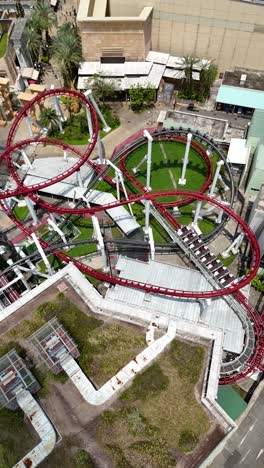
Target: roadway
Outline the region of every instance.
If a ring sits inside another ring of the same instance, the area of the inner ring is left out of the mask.
[[[250,468],[263,468],[264,464],[264,387],[262,384],[262,389],[259,396],[246,416],[241,422],[238,428],[228,440],[222,452],[214,459],[213,463],[209,465],[212,468]]]

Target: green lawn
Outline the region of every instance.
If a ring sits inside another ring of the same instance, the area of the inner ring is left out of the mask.
[[[91,240],[93,235],[93,227],[91,219],[83,217],[77,218],[79,217],[72,217],[72,224],[81,232],[78,236],[73,239],[76,240]],[[92,253],[97,251],[96,243],[78,244],[66,252],[69,256],[74,257],[78,257]]]
[[[5,55],[7,47],[8,37],[8,36],[7,32],[4,32],[0,41],[0,58],[1,58]]]
[[[151,184],[152,190],[173,190],[174,188],[168,170],[170,168],[174,177],[177,187],[182,189],[197,191],[203,184],[206,177],[206,166],[203,160],[193,148],[190,149],[189,158],[189,163],[187,167],[186,176],[187,182],[185,186],[179,186],[178,181],[181,175],[182,161],[185,150],[185,144],[178,142],[171,143],[164,141],[162,144],[167,156],[168,164],[166,165],[162,151],[159,142],[153,142],[152,165]],[[147,152],[147,145],[144,144],[132,152],[126,159],[126,168],[133,174],[132,170],[142,159]],[[144,186],[146,182],[146,173],[147,165],[145,161],[135,176]]]
[[[23,221],[26,217],[29,211],[27,206],[19,206],[17,204],[13,210],[13,213],[18,219],[19,220]]]

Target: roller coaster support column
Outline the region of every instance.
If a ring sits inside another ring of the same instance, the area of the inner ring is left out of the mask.
[[[25,287],[27,291],[30,291],[31,289],[28,283],[24,277],[22,273],[19,269],[19,268],[15,266],[14,265],[13,270],[17,277],[17,280],[21,280],[21,281]],[[13,264],[12,258],[7,260],[8,265],[12,266]]]
[[[36,233],[32,233],[31,236],[36,246],[38,251],[41,256],[44,263],[47,269],[48,275],[51,276],[55,273],[54,272],[52,268],[44,251],[38,239],[35,234]]]
[[[202,206],[202,201],[198,201],[197,203],[193,221],[192,226],[198,235],[199,235],[203,232],[199,229],[198,222],[199,218],[203,218],[198,215],[200,215],[200,211]]]
[[[49,225],[52,229],[58,233],[65,244],[67,243],[67,242],[66,238],[64,234],[54,221],[52,219],[48,218],[47,221]]]
[[[29,133],[30,138],[34,138],[34,134],[32,129],[30,117],[27,115],[26,114],[25,119],[26,123]]]
[[[224,213],[222,209],[220,209],[218,214],[216,222],[217,224],[221,224],[222,220],[223,214]],[[227,206],[230,204],[227,202],[221,202],[225,205]]]
[[[68,161],[68,155],[67,150],[64,150],[63,153],[64,156],[63,157],[66,162]]]
[[[105,271],[109,271],[109,267],[107,263],[107,257],[105,251],[105,247],[102,235],[100,228],[98,219],[96,216],[92,216],[92,221],[94,230],[94,234],[95,236],[98,241],[99,247],[101,251],[103,262],[103,270]]]
[[[56,112],[57,116],[58,115],[60,123],[61,122],[65,122],[67,119],[64,115],[62,110],[61,107],[58,96],[54,95],[52,97],[54,104],[54,105]],[[50,89],[54,89],[55,88],[53,84],[50,87]],[[64,133],[64,131],[60,132],[63,133]]]
[[[33,223],[35,226],[38,222],[38,218],[36,214],[32,200],[29,197],[25,197],[25,200],[31,216],[33,220]]]
[[[133,173],[136,174],[139,169],[142,165],[147,159],[147,153],[142,159],[137,166],[132,169]]]
[[[115,170],[115,179],[117,186],[117,196],[118,198],[119,182],[120,180],[120,182],[124,192],[126,200],[128,200],[129,199],[126,188],[124,182],[123,175],[121,171],[118,167],[113,164],[111,160],[105,160],[105,163],[110,166]],[[133,212],[131,206],[131,204],[128,204],[128,207],[131,214],[133,217]],[[119,180],[117,183],[117,179],[119,178]],[[119,196],[120,198],[120,194],[119,192]]]
[[[25,165],[29,167],[31,169],[32,169],[32,165],[25,151],[25,150],[22,149],[21,152],[21,154],[23,158]]]
[[[185,185],[186,183],[186,179],[185,177],[187,165],[189,160],[188,159],[190,147],[191,145],[192,135],[193,134],[189,133],[187,135],[187,140],[184,157],[183,162],[181,177],[178,182],[180,186],[181,185]]]
[[[88,141],[90,142],[91,140],[91,136],[93,133],[93,129],[91,115],[90,111],[87,106],[86,109],[86,114],[88,126],[89,137]]]
[[[150,249],[150,254],[151,260],[155,261],[155,245],[154,241],[152,228],[149,225],[148,230],[148,238]]]
[[[220,173],[218,178],[221,183],[224,190],[225,191],[229,191],[230,189],[225,183],[222,176],[221,177]]]
[[[91,90],[87,90],[84,94],[85,96],[91,103],[95,109],[100,119],[104,126],[103,130],[108,133],[111,129],[112,128],[108,126],[105,120],[103,115],[100,110],[92,94],[92,92]]]
[[[98,132],[97,143],[99,158],[99,162],[101,165],[105,164],[105,151],[104,146],[101,140],[100,133],[101,132]]]
[[[48,278],[48,275],[44,273],[41,273],[37,268],[31,261],[30,259],[27,259],[27,257],[25,253],[23,251],[21,246],[20,245],[16,246],[18,245],[15,246],[17,252],[19,253],[20,257],[25,259],[25,263],[27,264],[29,268],[22,267],[22,266],[19,267],[21,271],[26,271],[26,272],[30,271],[30,272],[35,274],[39,276],[44,278]]]
[[[221,256],[224,258],[228,258],[231,250],[234,255],[238,254],[239,248],[243,240],[244,236],[244,235],[242,232],[232,243],[224,252],[222,252]]]
[[[214,197],[214,193],[219,176],[221,168],[224,164],[224,161],[222,160],[217,162],[217,166],[215,172],[212,184],[210,188],[209,196]]]
[[[146,189],[147,191],[151,191],[150,181],[151,177],[151,168],[152,150],[152,145],[153,139],[149,132],[146,130],[145,129],[143,133],[146,138],[147,138],[148,142],[147,161],[147,170]]]

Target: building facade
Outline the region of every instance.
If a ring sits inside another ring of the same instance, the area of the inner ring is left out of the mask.
[[[140,15],[144,7],[153,6],[151,38],[151,49],[179,56],[194,55],[214,60],[221,73],[231,66],[246,67],[254,69],[264,69],[263,41],[264,37],[264,2],[250,2],[242,0],[153,0],[149,3],[139,0],[130,1],[126,0],[94,0],[96,17],[102,19],[101,7],[106,3],[106,22],[112,18],[116,18],[115,27],[116,38],[108,34],[109,42],[107,47],[111,46],[112,37],[115,43],[118,37],[126,35],[126,27],[131,25],[123,21],[125,17],[135,17]],[[97,44],[91,43],[89,47],[90,51],[100,43],[99,38],[101,30],[102,41],[107,41],[107,36],[101,28],[97,34]],[[84,27],[78,22],[82,36],[85,34]],[[121,34],[116,34],[119,28],[123,28]],[[84,55],[84,60],[93,60],[89,55],[87,59]],[[84,1],[80,0],[80,7]],[[131,40],[128,34],[127,39]]]

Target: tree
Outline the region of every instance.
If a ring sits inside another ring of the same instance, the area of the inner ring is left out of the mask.
[[[94,96],[96,100],[100,103],[104,104],[106,100],[110,101],[114,99],[120,89],[120,83],[106,76],[102,73],[97,73],[99,74],[94,74],[91,78],[87,79],[86,84],[87,88],[91,88]]]
[[[187,99],[193,99],[194,97],[193,75],[193,71],[195,67],[200,61],[200,59],[190,55],[191,56],[186,56],[182,58],[182,63],[184,67],[185,78],[184,83],[184,92],[186,96]]]
[[[203,68],[202,69],[200,73],[200,79],[201,93],[205,98],[209,97],[210,93],[210,89],[214,82],[217,77],[218,72],[218,68],[215,64],[211,63],[210,65]]]
[[[65,23],[58,31],[57,35],[54,39],[52,45],[52,54],[57,65],[63,78],[65,87],[74,87],[74,83],[78,72],[78,66],[82,59],[81,42],[77,29],[70,23]]]
[[[52,29],[57,23],[56,15],[49,5],[42,0],[36,3],[35,7],[31,16],[27,24],[27,34],[29,38],[29,45],[31,42],[35,43],[36,37],[40,37],[39,53],[39,57],[41,54],[46,55],[47,51],[47,47],[50,42],[50,38],[49,33]]]
[[[34,62],[39,60],[39,57],[41,53],[42,47],[42,39],[41,34],[39,34],[37,30],[35,30],[30,24],[26,26],[25,31],[25,35],[27,43],[27,48],[29,48],[30,53]]]
[[[131,104],[131,109],[135,111],[139,111],[144,109],[144,108],[148,107],[154,103],[156,98],[156,89],[149,82],[146,87],[143,87],[140,83],[136,83],[138,84],[133,86],[129,89],[129,96]]]
[[[54,109],[50,107],[46,107],[40,114],[40,119],[39,117],[40,122],[43,127],[48,129],[52,132],[53,132],[58,128],[59,124],[59,117]]]

